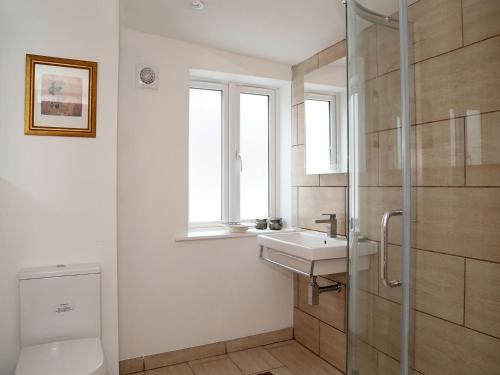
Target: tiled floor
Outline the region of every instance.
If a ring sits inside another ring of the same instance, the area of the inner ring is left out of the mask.
[[[274,375],[342,375],[342,373],[325,361],[295,341],[292,340],[275,344],[229,353],[228,354],[157,369],[146,371],[144,375],[255,375],[259,374]]]

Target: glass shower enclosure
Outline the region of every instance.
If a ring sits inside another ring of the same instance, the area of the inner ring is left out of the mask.
[[[500,374],[500,233],[500,92],[500,2],[485,0],[408,1],[404,0],[371,1],[367,0],[347,0],[349,128],[349,238],[348,375],[390,375],[394,374],[443,375]]]

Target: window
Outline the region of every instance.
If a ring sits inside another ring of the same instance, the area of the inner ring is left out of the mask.
[[[305,103],[305,148],[306,174],[316,174],[329,173],[336,168],[336,152],[334,143],[337,138],[336,129],[335,96],[331,95],[317,94],[307,93]]]
[[[190,87],[189,98],[189,221],[191,226],[201,226],[230,221],[248,221],[274,215],[274,176],[275,171],[274,140],[274,91],[266,89],[240,86],[235,84],[228,85],[215,83],[193,82]]]
[[[223,91],[215,89],[201,88],[191,88],[189,100],[189,179],[190,183],[189,196],[189,215],[190,221],[202,222],[222,220],[222,151]]]

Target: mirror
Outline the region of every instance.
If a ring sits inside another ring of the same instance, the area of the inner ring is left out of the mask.
[[[346,58],[344,57],[309,73],[304,76],[305,156],[305,168],[306,174],[318,174],[345,173],[347,169],[347,90],[346,86],[347,74]]]

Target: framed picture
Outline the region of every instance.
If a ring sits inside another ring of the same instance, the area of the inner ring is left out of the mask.
[[[25,134],[32,135],[91,137],[96,137],[96,100],[97,78],[97,63],[93,62],[26,54],[25,103]]]

